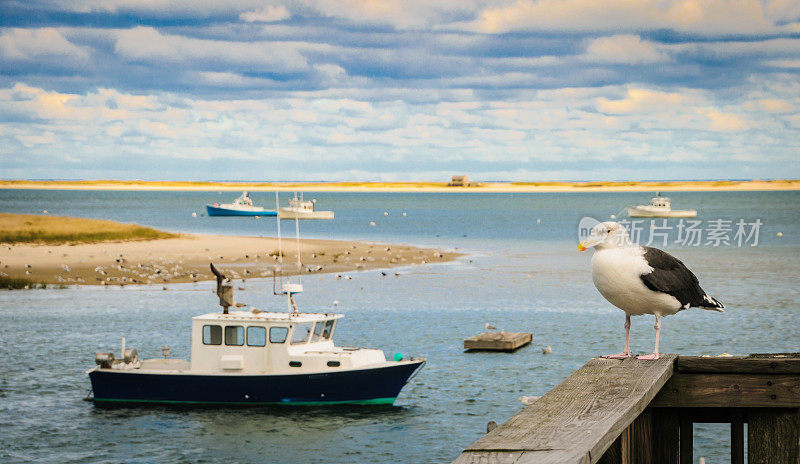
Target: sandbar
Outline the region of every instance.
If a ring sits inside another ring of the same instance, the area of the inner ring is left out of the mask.
[[[0,180],[0,189],[49,189],[80,190],[153,190],[176,191],[283,191],[312,192],[428,192],[469,193],[538,192],[542,193],[585,192],[724,191],[800,190],[800,179],[779,179],[775,180],[725,180],[703,181],[600,181],[578,182],[477,182],[481,185],[465,187],[448,187],[446,182],[223,182],[94,180],[60,181],[16,180]]]
[[[182,234],[178,237],[152,240],[54,245],[28,244],[0,244],[0,276],[27,279],[33,282],[59,285],[114,285],[183,283],[215,279],[208,264],[212,262],[221,271],[234,280],[245,280],[251,278],[268,278],[281,269],[285,275],[335,272],[343,278],[349,278],[346,272],[451,261],[462,255],[455,252],[404,245],[326,240],[302,239],[300,246],[300,267],[298,267],[295,239],[282,241],[283,265],[279,259],[277,238],[192,234]]]

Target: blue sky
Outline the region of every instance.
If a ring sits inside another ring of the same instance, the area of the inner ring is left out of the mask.
[[[188,1],[140,0],[0,1],[0,177],[89,179],[441,181],[461,172],[481,180],[620,180],[754,178],[800,178],[800,3],[796,0],[519,0],[497,1],[450,0]]]

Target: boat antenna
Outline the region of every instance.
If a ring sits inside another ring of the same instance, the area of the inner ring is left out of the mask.
[[[276,200],[276,211],[278,211],[276,218],[277,222],[278,240],[278,255],[279,267],[278,272],[273,272],[273,294],[278,295],[287,295],[287,304],[289,312],[295,314],[299,312],[297,307],[293,299],[293,294],[302,292],[302,286],[300,283],[300,271],[301,267],[299,237],[299,225],[296,221],[297,245],[298,271],[298,284],[291,284],[291,279],[287,277],[287,282],[284,284],[283,271],[283,262],[282,239],[280,224],[280,215],[279,196],[277,191],[275,192]],[[280,292],[276,291],[276,274],[280,271]]]

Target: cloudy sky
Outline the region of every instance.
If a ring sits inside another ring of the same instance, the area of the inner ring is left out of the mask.
[[[586,180],[771,178],[800,178],[800,0],[306,0],[269,2],[245,0],[1,0],[0,5],[0,178],[235,180],[441,180],[462,172],[481,180]]]

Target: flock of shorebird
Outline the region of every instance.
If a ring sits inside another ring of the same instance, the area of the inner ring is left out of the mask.
[[[112,254],[104,248],[99,254],[106,255],[108,264],[97,265],[93,269],[94,274],[90,275],[75,268],[85,267],[82,259],[60,263],[60,272],[52,277],[59,284],[93,284],[105,285],[162,284],[170,282],[195,282],[214,278],[211,274],[202,271],[206,268],[197,264],[199,255],[191,256],[190,260],[182,253],[175,259],[160,257],[118,254]],[[355,244],[351,248],[332,253],[326,263],[316,263],[312,261],[324,259],[326,252],[311,252],[306,259],[312,263],[300,265],[299,273],[317,273],[326,271],[326,266],[335,266],[331,271],[344,265],[352,267],[357,271],[365,270],[370,263],[380,261],[392,264],[422,264],[443,259],[444,255],[440,252],[421,249],[407,259],[405,249],[393,249],[389,246],[370,245],[362,254],[358,252]],[[294,261],[298,255],[282,254],[286,263],[280,264],[280,257],[278,252],[262,254],[246,254],[237,257],[207,256],[208,261],[223,261],[226,275],[237,280],[260,277],[268,277],[279,271],[282,265],[285,271],[292,272],[298,269]],[[34,266],[25,263],[25,275],[31,275]],[[352,276],[338,273],[336,279],[352,280]],[[386,271],[380,271],[382,276],[388,275]],[[0,275],[7,277],[6,273],[0,271]],[[394,272],[394,276],[399,276],[401,272]]]

